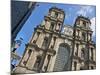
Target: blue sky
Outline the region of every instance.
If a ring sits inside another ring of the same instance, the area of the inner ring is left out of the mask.
[[[52,6],[56,6],[56,7],[64,10],[66,15],[65,17],[64,24],[65,25],[71,25],[73,26],[75,19],[78,15],[82,15],[90,18],[91,22],[92,22],[91,27],[93,30],[94,31],[93,36],[94,40],[93,38],[94,42],[96,37],[95,36],[95,20],[96,16],[95,13],[96,15],[95,9],[96,11],[96,7],[94,6],[77,5],[69,4],[63,4],[49,3],[37,3],[40,5],[36,7],[33,11],[29,18],[26,22],[21,30],[18,34],[16,38],[17,39],[19,39],[21,37],[23,38],[23,42],[19,48],[17,49],[17,53],[21,56],[23,53],[25,49],[25,43],[26,45],[29,41],[31,37],[33,32],[34,32],[34,27],[35,27],[40,24],[41,24],[41,23],[43,20],[45,15],[49,14],[48,13],[49,8],[54,7]]]

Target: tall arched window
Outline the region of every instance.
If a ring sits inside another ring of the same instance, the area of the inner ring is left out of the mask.
[[[46,73],[50,60],[51,56],[52,55],[48,55],[47,58],[47,62],[46,60],[47,63],[44,67]]]
[[[48,37],[45,37],[43,42],[42,47],[44,49],[46,49],[47,45],[48,45],[49,39]]]
[[[86,39],[86,33],[83,32],[82,35],[82,40],[85,41]]]
[[[51,32],[54,28],[55,23],[53,22],[51,22],[50,28]]]
[[[54,67],[54,71],[56,72],[57,71],[66,71],[68,69],[66,68],[65,67],[65,66],[68,62],[69,57],[70,53],[70,50],[69,45],[62,43],[64,44],[60,44],[59,47],[56,59]],[[66,67],[67,67],[67,66],[66,65]]]
[[[93,60],[93,48],[91,48],[91,60]]]
[[[37,69],[39,68],[42,57],[40,55],[36,57],[36,60],[34,65],[34,69],[38,70]]]
[[[85,50],[86,49],[82,48],[81,53],[81,58],[84,59],[85,59]]]

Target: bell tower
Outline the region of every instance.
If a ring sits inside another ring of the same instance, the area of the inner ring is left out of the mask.
[[[54,7],[50,9],[49,8],[49,12],[47,16],[45,16],[43,21],[41,25],[44,26],[45,29],[59,33],[61,30],[63,25],[64,17],[64,12],[62,10],[55,7]]]
[[[47,16],[44,16],[44,19],[41,24],[37,26],[34,30],[34,32],[29,43],[27,45],[25,51],[21,60],[19,64],[16,68],[14,72],[17,73],[30,73],[45,72],[49,71],[51,63],[51,60],[56,53],[56,51],[54,49],[55,42],[57,37],[60,32],[61,32],[64,20],[65,14],[63,10],[61,9],[55,8],[57,7],[54,7],[50,8],[48,13]]]
[[[76,19],[74,26],[74,31],[73,35],[74,37],[73,42],[74,46],[73,47],[72,62],[72,70],[82,70],[95,69],[96,60],[95,53],[96,53],[94,41],[93,43],[92,38],[92,34],[93,32],[91,28],[90,29],[91,24],[90,20],[88,20],[90,19],[82,16],[78,16]]]

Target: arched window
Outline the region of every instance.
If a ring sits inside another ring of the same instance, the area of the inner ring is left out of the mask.
[[[87,22],[83,21],[83,27],[86,28],[86,23]]]
[[[85,41],[86,39],[86,35],[83,31],[82,36],[82,40]]]
[[[60,29],[61,23],[58,23],[56,26],[56,31],[59,31]]]
[[[42,47],[44,49],[46,49],[47,45],[48,45],[49,39],[48,37],[45,37],[43,42]]]
[[[47,58],[47,62],[46,60],[47,63],[44,67],[46,73],[50,60],[51,56],[52,55],[48,55]]]
[[[51,22],[50,29],[52,31],[54,27],[55,23],[53,22]]]
[[[32,43],[36,43],[39,37],[40,33],[41,32],[36,32],[36,39],[32,41],[34,42]]]
[[[81,58],[84,59],[85,57],[85,51],[84,50],[86,49],[82,48],[81,53]]]
[[[79,44],[77,42],[76,46],[76,50],[75,55],[78,56],[78,54]]]
[[[74,70],[77,70],[77,62],[75,60],[74,65]]]
[[[39,68],[42,57],[40,55],[36,57],[36,62],[35,60],[34,68],[37,69]]]
[[[57,71],[66,71],[68,69],[64,67],[66,66],[64,65],[68,66],[66,65],[68,62],[70,51],[69,45],[62,43],[64,44],[60,44],[59,46],[57,55],[54,67],[54,71],[56,72]]]
[[[93,48],[91,48],[91,60],[93,60]]]
[[[57,37],[53,37],[53,44],[51,45],[51,49],[53,49],[55,44],[56,38]]]
[[[55,18],[59,17],[58,16],[58,12],[55,12]]]

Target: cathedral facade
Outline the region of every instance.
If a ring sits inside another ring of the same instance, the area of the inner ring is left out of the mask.
[[[30,40],[25,49],[25,51],[21,60],[16,68],[15,67],[14,73],[32,73],[49,72],[54,72],[69,71],[84,70],[88,70],[95,69],[96,67],[96,49],[95,44],[92,40],[92,34],[93,32],[90,27],[91,23],[89,19],[85,17],[81,16],[79,16],[77,17],[73,26],[73,27],[69,25],[64,25],[65,12],[61,9],[54,7],[53,7],[49,9],[49,14],[48,12],[47,16],[44,16],[44,19],[41,24],[37,26],[34,30],[35,30]]]

